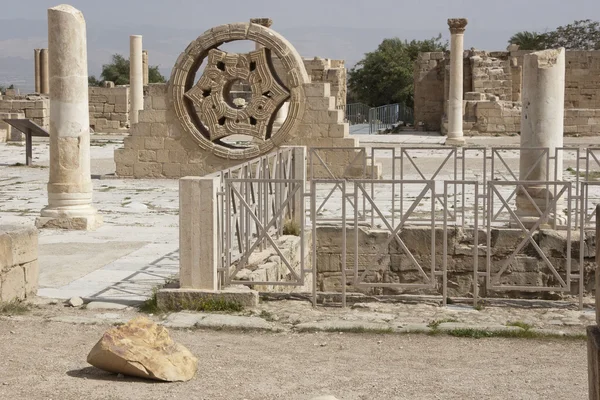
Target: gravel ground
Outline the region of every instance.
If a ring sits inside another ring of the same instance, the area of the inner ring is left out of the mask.
[[[195,379],[186,383],[157,383],[118,377],[93,368],[85,362],[87,354],[109,325],[88,325],[48,322],[41,318],[2,318],[0,322],[0,399],[87,399],[246,399],[250,400],[285,399],[310,399],[317,395],[331,394],[342,400],[391,399],[534,399],[561,398],[573,400],[587,398],[586,346],[584,340],[464,339],[445,336],[312,333],[271,333],[186,330],[171,330],[173,337],[186,346],[199,358],[199,369]]]

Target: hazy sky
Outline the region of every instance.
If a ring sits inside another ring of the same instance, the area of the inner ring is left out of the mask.
[[[466,17],[469,21],[465,36],[465,47],[492,51],[505,50],[509,36],[519,31],[545,31],[582,19],[600,20],[600,0],[306,0],[99,0],[72,0],[70,4],[83,11],[87,22],[88,62],[90,75],[99,75],[102,65],[110,61],[112,55],[117,53],[127,56],[129,52],[129,34],[143,34],[144,46],[149,52],[151,65],[157,65],[167,77],[177,57],[192,40],[209,28],[225,23],[245,22],[254,17],[271,17],[274,21],[273,28],[285,36],[304,57],[320,57],[346,60],[347,67],[351,67],[362,58],[365,52],[374,50],[384,38],[397,37],[404,39],[427,39],[442,33],[445,40],[449,38],[447,18]],[[47,47],[47,9],[61,3],[51,0],[19,0],[0,7],[0,84],[17,82],[21,86],[33,86],[33,49]],[[0,6],[10,1],[0,0]]]
[[[577,19],[588,19],[600,20],[600,0],[414,0],[410,1],[394,0],[232,0],[225,1],[189,0],[72,0],[69,4],[81,9],[88,21],[119,25],[153,25],[174,28],[190,28],[197,27],[200,32],[210,27],[224,23],[246,21],[252,17],[267,16],[274,20],[274,29],[304,28],[328,26],[335,27],[359,27],[365,29],[392,29],[399,37],[411,39],[407,35],[433,31],[447,32],[446,19],[450,17],[467,17],[469,21],[465,41],[465,46],[499,50],[506,47],[507,33],[523,30],[536,30],[541,31],[569,23]],[[10,1],[10,6],[2,7],[1,19],[23,18],[45,20],[47,8],[57,5],[58,1],[38,0]]]

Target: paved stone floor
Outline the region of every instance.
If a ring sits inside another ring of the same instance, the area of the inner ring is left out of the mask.
[[[178,181],[172,180],[98,179],[114,172],[113,150],[121,146],[121,137],[94,135],[91,149],[94,192],[94,202],[105,221],[101,228],[93,232],[42,230],[39,237],[40,283],[39,297],[65,299],[78,295],[88,300],[107,300],[125,303],[144,301],[151,293],[152,289],[178,272]],[[46,185],[48,178],[48,143],[42,140],[34,142],[34,168],[23,167],[25,147],[0,143],[0,224],[33,224],[40,209],[46,205]],[[392,317],[382,317],[390,324],[414,323],[427,324],[433,319],[439,320],[450,319],[505,325],[511,318],[502,311],[495,317],[489,317],[490,313],[481,313],[454,307],[442,310],[438,307],[428,308],[428,313],[416,306],[407,309]],[[538,316],[535,310],[517,318],[541,328],[574,326],[576,320],[581,328],[594,319],[589,311],[556,309],[556,316],[550,311]],[[369,146],[385,137],[389,146],[407,145],[409,140],[440,141],[440,136],[429,134],[420,139],[414,134],[370,136],[364,139],[364,145]],[[335,317],[326,313],[339,311],[306,309],[308,319],[299,319],[306,323]],[[443,158],[444,150],[423,150],[425,155],[421,160],[430,171],[434,167],[431,161]],[[471,142],[479,146],[505,144],[516,138],[472,138]],[[568,145],[596,145],[600,142],[599,138],[574,138],[565,140]],[[334,318],[353,318],[362,311],[347,310]],[[278,303],[268,303],[267,312],[276,314]],[[389,314],[389,312],[374,310],[375,313]],[[419,316],[414,320],[408,317],[413,314]],[[319,317],[313,317],[312,312],[318,312]],[[517,162],[513,153],[511,163]],[[453,312],[460,316],[454,319]]]

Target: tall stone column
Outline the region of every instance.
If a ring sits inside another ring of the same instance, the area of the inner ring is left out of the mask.
[[[37,93],[41,93],[41,89],[40,68],[40,55],[41,49],[34,49],[34,72],[35,92]]]
[[[148,85],[149,81],[149,68],[148,53],[145,49],[142,52],[142,60],[143,80],[143,84],[144,86]]]
[[[288,115],[289,109],[289,102],[284,102],[281,107],[278,111],[275,118],[274,123],[275,126],[280,127],[285,121]]]
[[[461,145],[465,142],[463,134],[463,92],[464,34],[468,21],[463,18],[458,18],[454,19],[447,19],[451,34],[451,52],[450,81],[448,111],[448,128],[446,145]]]
[[[521,148],[549,148],[549,156],[554,156],[556,147],[563,147],[565,82],[565,49],[561,48],[541,51],[525,55],[523,66],[523,80],[521,130]],[[554,162],[546,163],[547,159],[540,150],[521,150],[520,157],[520,180],[531,181],[562,180],[562,153],[558,153],[556,162],[557,176],[553,176],[555,168]],[[554,188],[545,185],[526,187],[527,192],[543,213],[546,209],[547,199],[553,200]],[[516,202],[518,215],[525,218],[531,217],[533,223],[539,218],[539,214],[524,192],[518,192]]]
[[[130,112],[129,116],[131,124],[138,123],[138,114],[139,110],[143,110],[143,88],[144,84],[143,82],[142,59],[142,35],[131,35],[130,38]]]
[[[68,5],[59,5],[48,10],[48,53],[53,56],[49,59],[50,85],[50,165],[48,189],[48,206],[41,211],[41,217],[35,222],[38,227],[91,230],[99,226],[103,220],[92,206],[92,184],[90,174],[90,152],[86,26],[84,18],[80,11]]]
[[[49,49],[41,49],[40,52],[40,94],[49,94],[49,82],[50,78],[49,67],[49,57],[48,55]]]

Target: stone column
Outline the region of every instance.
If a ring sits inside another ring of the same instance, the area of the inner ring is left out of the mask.
[[[49,49],[41,49],[40,52],[40,94],[49,94],[49,82],[50,78],[49,73],[49,59],[48,55]]]
[[[41,49],[34,49],[34,70],[35,92],[37,93],[41,93],[41,89],[40,68],[40,53]]]
[[[148,85],[149,81],[149,70],[148,57],[148,53],[145,49],[142,52],[142,60],[143,80],[143,84],[144,86]]]
[[[521,148],[549,148],[549,156],[554,157],[555,149],[563,146],[565,82],[565,50],[561,48],[541,51],[525,55],[523,69],[523,80],[521,130]],[[555,166],[553,162],[547,163],[547,159],[540,150],[520,150],[520,180],[527,181],[544,181],[562,180],[562,153],[558,153],[556,162],[557,176],[554,176]],[[547,197],[552,200],[554,188],[543,185],[526,187],[527,191],[543,213],[546,209]],[[539,214],[524,192],[519,192],[516,201],[518,215],[526,218],[530,216],[533,223],[538,220]]]
[[[467,19],[461,18],[455,19],[448,19],[451,35],[451,51],[450,82],[448,111],[448,128],[446,144],[451,145],[460,145],[464,144],[463,129],[463,80],[464,46],[464,34],[467,23]]]
[[[103,220],[92,206],[92,184],[90,174],[90,148],[86,25],[82,12],[68,5],[61,5],[48,9],[48,53],[53,56],[49,59],[50,85],[50,165],[48,189],[48,206],[41,211],[41,216],[35,223],[39,227],[91,230],[99,226]]]
[[[289,102],[284,102],[281,107],[278,111],[276,115],[276,117],[274,121],[274,126],[280,127],[285,121],[287,117],[289,109]]]
[[[130,38],[130,123],[133,124],[138,122],[138,114],[139,110],[143,110],[143,88],[144,84],[143,82],[142,59],[142,35],[131,35]]]

